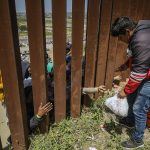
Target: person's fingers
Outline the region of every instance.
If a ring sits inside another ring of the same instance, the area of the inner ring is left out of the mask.
[[[105,91],[107,89],[105,88],[99,88],[99,90]]]
[[[50,110],[51,112],[51,109],[49,108],[45,110],[44,111],[43,115],[47,115]]]
[[[52,107],[46,107],[44,110],[44,111],[51,108]]]
[[[42,109],[46,109],[50,107],[52,108],[54,106],[50,104],[48,105]]]
[[[50,108],[49,108],[45,110],[45,113],[47,113],[52,109]]]
[[[100,92],[102,92],[106,91],[106,86],[102,85],[98,88],[99,93]]]
[[[99,88],[99,90],[105,91],[107,89],[105,88]]]
[[[50,102],[49,102],[42,107],[43,109],[50,105]]]
[[[53,104],[51,102],[49,106],[53,107]]]
[[[117,75],[119,76],[115,76],[114,79],[115,80],[121,80],[122,79],[121,75]]]
[[[106,90],[99,90],[99,92],[104,92]]]
[[[106,86],[105,85],[101,85],[101,86],[98,87],[100,88],[106,88]]]
[[[48,108],[47,106],[44,110],[44,111],[50,109],[51,111],[52,107],[50,105]]]
[[[109,92],[109,90],[107,90],[103,92],[105,93],[103,94],[108,94]]]
[[[121,97],[119,93],[118,92],[117,97],[121,99]]]
[[[54,106],[52,105],[54,104],[50,103],[51,106]]]
[[[120,67],[119,67],[115,69],[115,72],[119,72],[120,71]]]
[[[105,93],[106,92],[102,90],[98,91],[101,93]]]
[[[53,105],[51,105],[50,108],[53,109]]]
[[[41,109],[43,104],[41,101],[39,108]]]
[[[106,89],[106,86],[102,85],[97,88],[104,90]]]

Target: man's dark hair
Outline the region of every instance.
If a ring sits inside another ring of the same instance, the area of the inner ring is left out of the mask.
[[[120,17],[116,19],[112,25],[111,30],[112,35],[114,36],[118,36],[122,34],[123,35],[127,34],[126,33],[126,29],[128,29],[133,30],[136,26],[138,24],[131,19],[127,17]]]

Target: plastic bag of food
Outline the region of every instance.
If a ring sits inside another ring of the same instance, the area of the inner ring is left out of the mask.
[[[128,111],[129,107],[128,105],[127,98],[125,98],[121,99],[117,97],[117,94],[115,95],[114,96],[107,99],[106,98],[105,104],[111,111],[117,115],[122,117],[126,117],[128,115]]]

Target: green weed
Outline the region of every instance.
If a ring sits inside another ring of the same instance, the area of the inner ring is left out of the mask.
[[[87,109],[83,109],[80,118],[73,119],[75,118],[66,119],[61,122],[60,123],[51,125],[50,128],[49,133],[44,135],[35,135],[31,136],[31,144],[29,150],[88,150],[90,146],[91,147],[95,147],[98,150],[123,150],[121,146],[121,142],[125,140],[129,137],[128,133],[131,132],[121,127],[114,122],[113,118],[111,113],[107,112],[104,106],[104,103],[105,99],[114,94],[114,92],[110,92],[107,96],[106,94],[103,98],[100,98],[91,104],[91,105],[92,106]],[[150,148],[150,139],[146,138],[145,145],[145,146],[142,150],[149,150]],[[103,131],[101,125],[105,125]],[[146,137],[150,134],[147,133]]]

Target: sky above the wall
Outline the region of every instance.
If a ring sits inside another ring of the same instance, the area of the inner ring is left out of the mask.
[[[15,0],[16,2],[16,8],[17,12],[25,12],[25,0]],[[51,4],[51,0],[44,0],[45,4],[45,12],[52,12]],[[72,12],[72,0],[67,0],[67,12]],[[87,0],[85,0],[85,11],[87,8]],[[36,0],[35,1],[36,3]]]

